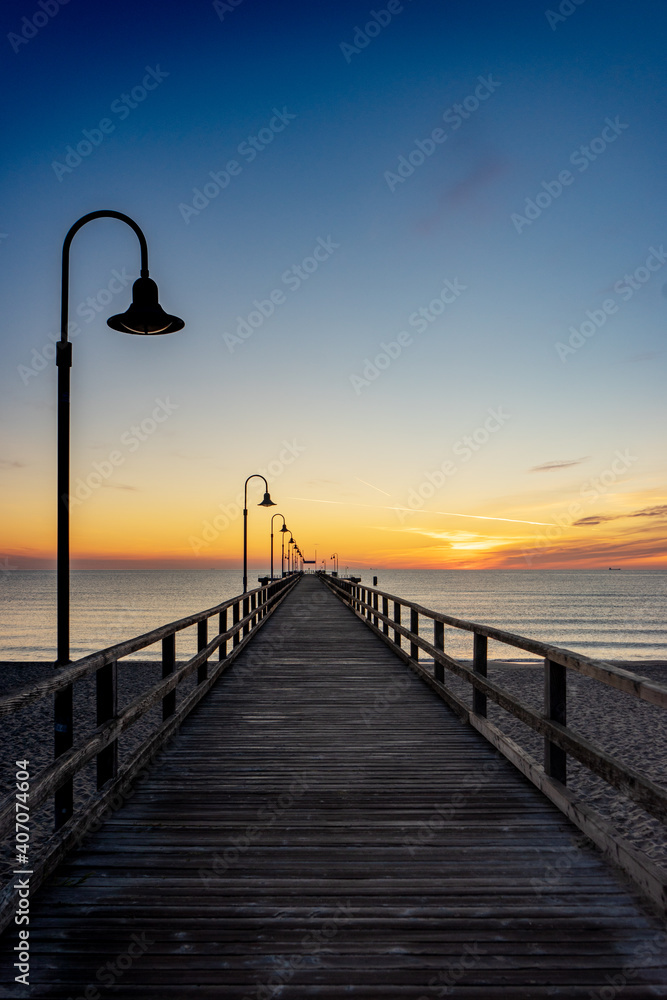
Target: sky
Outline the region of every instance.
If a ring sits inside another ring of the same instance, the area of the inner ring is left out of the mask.
[[[564,0],[560,3],[416,0],[269,3],[264,0],[94,4],[73,0],[4,0],[0,35],[4,165],[0,203],[0,285],[3,307],[0,401],[0,567],[42,568],[54,566],[56,513],[56,374],[53,343],[59,337],[61,248],[66,232],[83,214],[102,209],[121,211],[142,226],[163,308],[185,319],[183,331],[162,337],[127,336],[107,328],[106,318],[127,308],[139,265],[139,245],[130,228],[113,219],[94,220],[77,233],[71,249],[70,316],[72,347],[71,565],[81,568],[234,567],[242,559],[242,492],[247,476],[265,475],[276,508],[256,507],[265,486],[257,477],[248,483],[250,564],[268,567],[270,515],[282,514],[307,560],[339,554],[340,566],[488,569],[666,568],[667,485],[665,470],[665,328],[667,317],[665,7],[648,0]]]

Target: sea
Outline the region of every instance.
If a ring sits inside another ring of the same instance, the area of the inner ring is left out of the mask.
[[[667,572],[634,570],[556,571],[379,570],[349,570],[369,587],[376,576],[378,589],[452,616],[489,625],[554,644],[597,659],[633,661],[667,661]],[[73,660],[232,598],[242,592],[241,575],[237,570],[212,569],[192,571],[73,571],[71,575],[71,635]],[[54,572],[13,570],[0,577],[0,661],[54,661],[56,653],[56,580]],[[469,656],[471,634],[447,628],[446,645],[452,655]],[[535,660],[527,653],[492,643],[488,655],[518,662]],[[179,655],[195,650],[195,628],[179,637]],[[137,659],[160,658],[158,645],[134,654]]]

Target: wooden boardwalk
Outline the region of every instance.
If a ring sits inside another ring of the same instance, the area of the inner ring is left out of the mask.
[[[318,581],[306,576],[186,722],[126,804],[62,866],[31,906],[31,990],[5,979],[2,997],[169,998],[359,998],[429,1000],[447,996],[477,1000],[547,998],[667,998],[667,934],[622,877],[581,841],[578,831],[476,732],[462,724],[432,692]],[[3,939],[4,960],[17,940],[12,926]]]

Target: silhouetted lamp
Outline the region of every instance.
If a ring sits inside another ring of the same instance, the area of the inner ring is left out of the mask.
[[[284,549],[285,543],[284,534],[290,531],[284,523],[281,529],[280,529],[282,534],[281,545],[281,578],[284,578],[285,574],[284,567]]]
[[[69,260],[71,243],[77,232],[90,221],[101,218],[114,218],[126,224],[134,231],[140,243],[140,278],[134,283],[132,303],[126,312],[107,320],[111,328],[122,332],[149,335],[174,332],[184,327],[184,321],[163,311],[158,302],[157,284],[149,278],[147,241],[141,229],[130,217],[112,210],[101,210],[84,215],[70,228],[63,243],[62,260],[61,331],[56,347],[56,363],[58,370],[57,487],[57,667],[65,667],[70,661],[69,497],[70,463],[70,372],[72,364],[72,344],[68,341],[69,321]],[[72,685],[55,693],[55,757],[60,756],[73,746]],[[55,825],[57,830],[73,815],[73,781],[69,779],[55,792]],[[100,669],[97,674],[114,669],[112,665]]]
[[[258,503],[258,506],[268,507],[276,505],[271,499],[268,490],[268,483],[265,477],[259,474],[253,474],[246,479],[244,489],[244,506],[243,515],[244,537],[243,574],[243,593],[247,593],[247,517],[248,513],[247,506],[247,486],[250,479],[255,478],[263,479],[266,489],[263,500]]]
[[[156,335],[174,333],[184,328],[184,321],[165,312],[159,304],[157,284],[147,275],[139,278],[134,282],[132,291],[133,299],[131,304],[125,313],[115,315],[107,320],[107,325],[111,328],[120,332],[143,335]]]
[[[284,515],[280,513],[275,513],[271,518],[271,534],[270,557],[270,564],[271,580],[273,580],[273,568],[274,564],[273,549],[274,534],[273,527],[273,522],[276,517],[280,517],[284,520],[280,531],[283,535],[282,539],[281,560],[281,579],[284,575],[284,535],[288,530],[286,526]]]

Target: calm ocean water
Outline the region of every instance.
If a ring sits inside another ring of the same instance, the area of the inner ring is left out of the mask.
[[[454,616],[493,625],[603,659],[667,659],[667,573],[642,571],[444,571],[374,570],[357,572],[368,585],[377,574],[378,588]],[[103,648],[237,595],[241,589],[241,574],[235,570],[195,571],[76,571],[72,573],[72,659]],[[51,660],[55,658],[55,573],[15,571],[0,579],[0,660]],[[446,642],[453,655],[470,655],[470,637],[448,629]],[[180,641],[179,656],[194,648],[194,635]],[[506,647],[489,647],[490,656],[508,656]],[[144,658],[160,655],[158,647],[137,655]],[[512,658],[531,659],[519,651]]]

